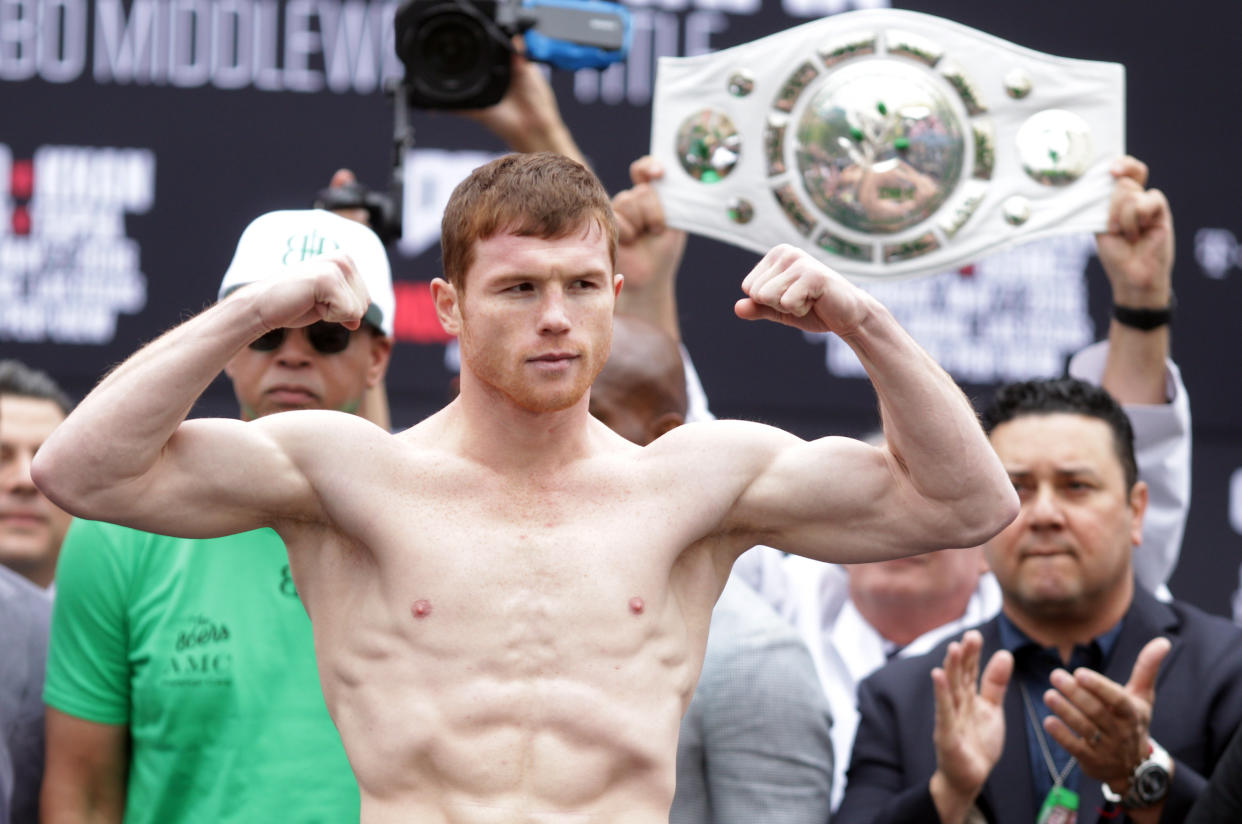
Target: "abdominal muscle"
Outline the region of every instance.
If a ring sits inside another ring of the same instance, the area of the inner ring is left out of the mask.
[[[680,608],[668,591],[667,580],[644,600],[615,581],[573,592],[515,586],[512,577],[501,592],[450,581],[414,599],[400,597],[413,589],[388,580],[346,609],[337,601],[338,622],[315,621],[323,689],[361,788],[363,824],[416,821],[420,824],[516,824],[520,822],[600,822],[665,824],[674,791],[676,742],[680,718],[698,672],[706,632],[688,631]]]

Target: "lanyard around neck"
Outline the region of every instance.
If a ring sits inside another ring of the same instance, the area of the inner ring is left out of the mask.
[[[1058,773],[1038,715],[1024,683],[1019,683],[1025,708],[1032,725],[1048,771],[1055,787],[1060,787],[1073,769],[1077,764],[1076,757],[1072,756],[1058,775]]]

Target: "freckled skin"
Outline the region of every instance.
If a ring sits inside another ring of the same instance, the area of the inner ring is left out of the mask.
[[[432,606],[429,600],[419,599],[411,606],[411,611],[415,618],[424,618],[430,615],[432,611]]]
[[[644,600],[640,597],[637,596],[630,599],[629,604],[629,608],[632,613],[636,615],[639,615],[643,613],[645,606]]]

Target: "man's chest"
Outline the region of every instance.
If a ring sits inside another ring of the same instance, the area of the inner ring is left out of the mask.
[[[344,525],[387,572],[408,571],[451,582],[463,577],[478,587],[494,579],[511,586],[556,584],[569,585],[606,571],[610,578],[625,577],[627,568],[665,577],[680,552],[709,533],[713,523],[707,508],[694,506],[694,497],[667,473],[590,467],[536,480],[479,471],[444,472],[431,479],[415,476],[404,482],[358,495]]]

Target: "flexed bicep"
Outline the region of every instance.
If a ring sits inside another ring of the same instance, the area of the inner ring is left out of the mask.
[[[787,433],[762,427],[746,448],[733,447],[733,453],[747,456],[749,476],[729,515],[728,531],[744,533],[752,542],[819,559],[837,562],[878,560],[874,553],[891,542],[881,537],[886,507],[895,506],[889,468],[877,449],[850,438],[828,437],[808,442]]]
[[[142,474],[96,491],[87,499],[73,501],[76,515],[93,517],[157,533],[192,538],[217,537],[269,525],[282,518],[313,519],[318,507],[312,484],[294,456],[284,446],[301,426],[295,421],[266,418],[250,423],[226,419],[196,419],[183,422],[166,444],[155,463]]]

